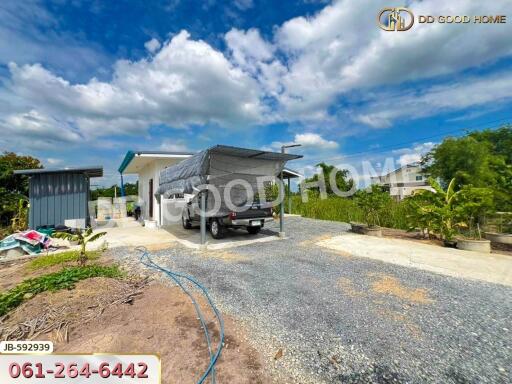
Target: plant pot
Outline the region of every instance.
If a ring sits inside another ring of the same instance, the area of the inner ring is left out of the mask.
[[[463,239],[457,239],[457,248],[463,250],[478,252],[486,253],[490,253],[491,249],[491,244],[490,240],[482,239],[483,240]]]
[[[485,234],[485,238],[489,240],[493,243],[510,244],[512,244],[512,234],[498,233],[490,232],[486,232]]]
[[[375,226],[373,227],[367,227],[366,231],[366,235],[370,236],[381,237],[382,237],[382,231],[381,227]]]
[[[366,234],[367,232],[368,227],[366,224],[360,223],[352,222],[350,223],[351,227],[351,231],[355,233],[362,234]]]

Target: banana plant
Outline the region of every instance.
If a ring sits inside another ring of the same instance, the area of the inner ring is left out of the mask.
[[[70,241],[77,242],[80,247],[80,249],[77,260],[78,264],[82,266],[86,264],[87,260],[86,247],[89,242],[92,242],[107,234],[104,232],[100,232],[93,234],[93,230],[92,227],[88,227],[85,231],[78,229],[74,233],[60,232],[54,233],[53,237],[63,239]]]
[[[430,178],[429,183],[434,191],[428,190],[421,190],[415,195],[408,199],[413,212],[409,216],[409,220],[411,224],[411,229],[418,226],[427,230],[428,234],[435,233],[439,234],[442,240],[451,241],[458,230],[472,228],[472,222],[480,216],[489,211],[492,207],[492,191],[486,188],[476,188],[469,186],[464,186],[459,190],[455,192],[455,179],[451,180],[445,191],[436,180]]]

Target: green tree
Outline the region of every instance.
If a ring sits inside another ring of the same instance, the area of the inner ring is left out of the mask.
[[[331,184],[331,175],[335,174],[334,181],[335,179],[335,186],[338,190],[343,191],[348,191],[352,189],[354,182],[352,179],[348,179],[349,171],[345,169],[339,169],[332,165],[329,165],[323,162],[315,165],[321,169],[321,173],[325,182],[326,190],[327,194],[331,195],[335,194],[335,190]],[[305,180],[306,183],[318,182],[319,178],[319,174],[316,174],[311,177]],[[308,188],[311,190],[319,192],[319,187]]]
[[[381,224],[381,217],[384,213],[386,207],[392,203],[392,199],[388,192],[384,191],[382,187],[375,184],[371,186],[371,191],[363,190],[359,190],[355,195],[355,200],[358,207],[363,211],[366,223],[369,227],[380,226]]]
[[[14,175],[12,171],[17,170],[42,168],[41,162],[37,159],[30,156],[21,156],[11,152],[4,152],[0,157],[0,225],[5,226],[9,225],[11,220],[17,211],[19,200],[28,198],[28,177],[21,175]]]
[[[512,164],[512,125],[507,125],[498,129],[492,130],[493,129],[488,129],[481,131],[475,131],[470,133],[469,136],[475,139],[480,142],[486,142],[490,144],[494,154],[503,156],[507,164]]]
[[[117,194],[118,198],[121,194],[121,190],[119,185],[116,184],[109,187],[99,187],[91,191],[91,200],[96,200],[100,197],[113,197]],[[125,192],[125,196],[138,195],[138,182],[133,183],[128,183],[124,184]]]
[[[447,138],[424,157],[423,162],[427,172],[434,177],[439,177],[445,186],[450,180],[455,179],[454,190],[459,190],[465,185],[483,188],[490,188],[493,193],[493,200],[497,209],[507,211],[512,210],[512,129],[509,125],[496,130],[487,130],[469,133],[465,136],[458,138]]]
[[[474,137],[465,136],[461,138],[448,138],[434,148],[423,160],[427,165],[426,169],[428,173],[434,177],[439,177],[445,185],[451,180],[455,179],[455,188],[459,188],[463,185],[470,184],[477,186],[487,185],[494,182],[495,178],[494,172],[490,169],[490,163],[492,160],[491,146],[486,142],[477,141]]]

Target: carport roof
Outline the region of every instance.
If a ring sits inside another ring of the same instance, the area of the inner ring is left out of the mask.
[[[150,161],[150,159],[167,158],[181,159],[188,158],[196,153],[190,152],[178,152],[156,151],[134,151],[130,150],[126,154],[118,170],[121,173],[136,173],[137,169],[143,168],[144,164],[138,164],[136,167],[132,160],[135,158],[142,158],[139,162],[143,161],[142,159]],[[287,161],[302,158],[302,155],[287,154],[251,149],[222,145],[217,145],[207,150],[213,153],[218,153],[245,158],[252,158],[270,160],[278,160]],[[298,177],[301,175],[296,172],[292,171],[290,177]]]
[[[302,158],[302,155],[289,154],[285,153],[273,152],[251,149],[221,145],[219,145],[209,148],[209,151],[213,153],[219,153],[237,157],[247,158],[251,158],[269,160],[278,160],[287,161]]]
[[[57,169],[51,168],[30,169],[22,170],[16,170],[13,172],[14,174],[23,175],[46,174],[65,173],[78,173],[87,175],[89,177],[103,177],[103,166],[88,166],[86,167],[69,167]]]
[[[303,176],[298,172],[289,168],[286,168],[286,166],[283,170],[283,178],[285,179],[298,178]]]
[[[169,158],[182,159],[187,158],[193,155],[193,152],[180,152],[158,151],[135,151],[129,150],[126,154],[118,170],[121,173],[136,173],[136,171],[144,166],[144,164],[140,164],[134,167],[130,167],[134,158],[139,158],[147,160],[154,159],[162,159]]]

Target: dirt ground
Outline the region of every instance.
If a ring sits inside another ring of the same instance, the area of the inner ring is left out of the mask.
[[[56,352],[87,353],[93,352],[158,354],[162,359],[162,383],[195,383],[207,367],[209,358],[203,332],[190,299],[178,288],[136,280],[121,280],[106,278],[92,278],[77,283],[75,289],[53,292],[44,292],[27,301],[0,321],[0,338],[54,340]],[[266,383],[270,381],[264,372],[260,355],[245,342],[244,333],[231,318],[224,316],[225,334],[224,350],[217,364],[217,382],[222,383]],[[9,266],[0,266],[0,278],[3,290],[26,278],[37,274],[27,272],[23,265],[14,264]],[[212,344],[217,347],[219,339],[218,328],[202,297],[197,297],[213,337]],[[48,273],[54,270],[44,270]]]

